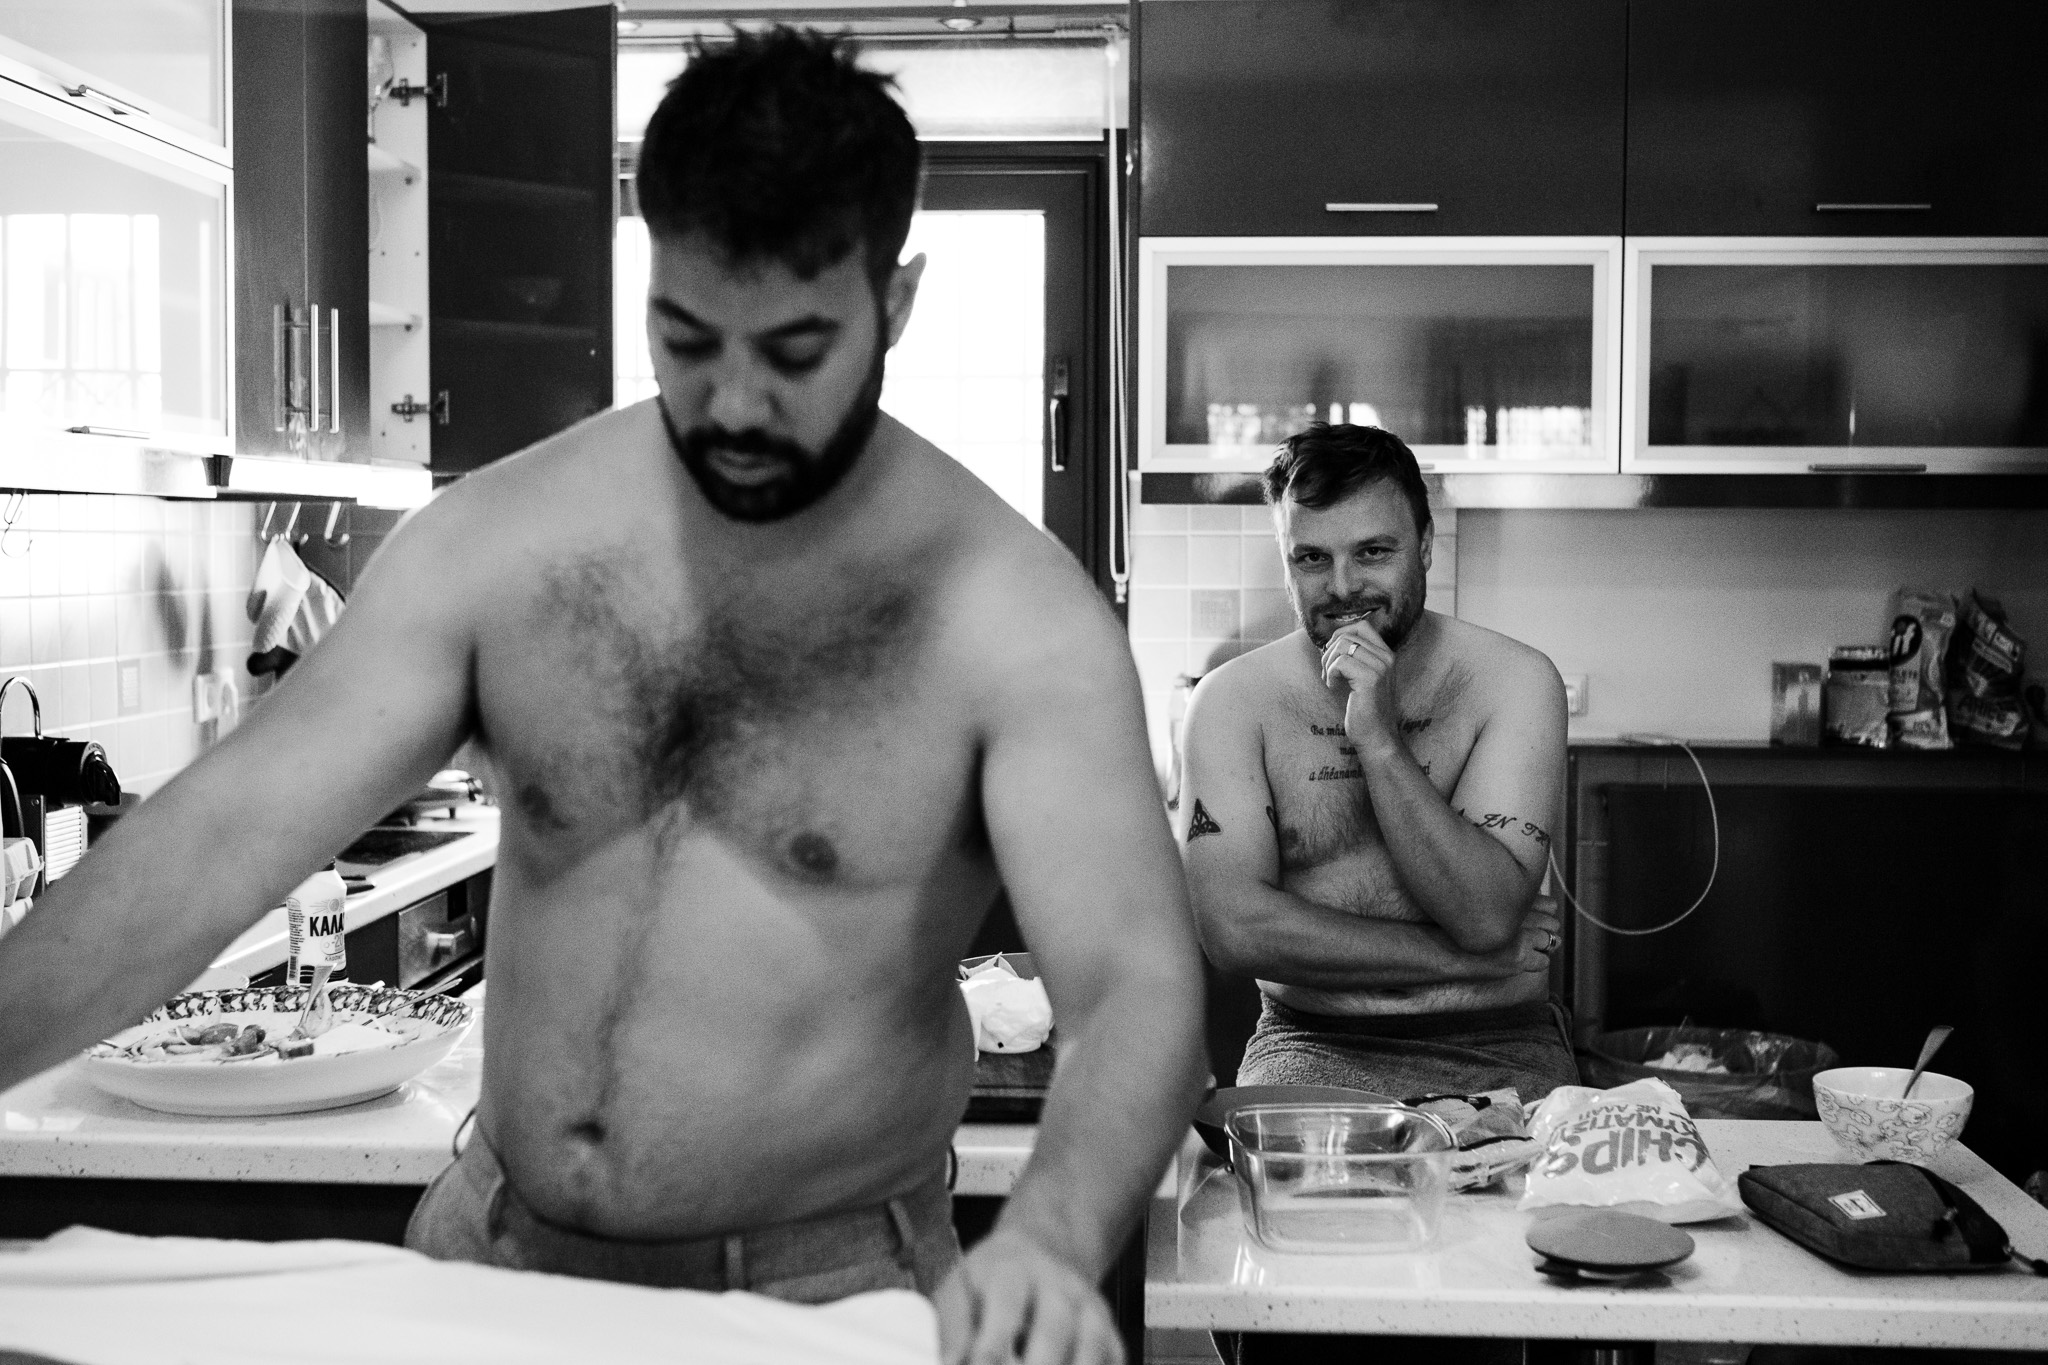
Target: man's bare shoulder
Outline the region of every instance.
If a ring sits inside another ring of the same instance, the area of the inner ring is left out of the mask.
[[[1468,691],[1491,710],[1507,699],[1554,698],[1561,708],[1564,696],[1562,680],[1550,658],[1539,650],[1496,631],[1466,621],[1431,613],[1437,634],[1436,647],[1447,667],[1456,670],[1471,681]]]
[[[1238,655],[1204,674],[1191,697],[1188,724],[1212,733],[1221,730],[1258,730],[1279,705],[1290,702],[1306,686],[1316,681],[1305,654],[1302,631],[1296,632]]]

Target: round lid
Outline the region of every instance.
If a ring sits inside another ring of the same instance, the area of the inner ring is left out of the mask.
[[[1688,1233],[1648,1217],[1607,1209],[1590,1209],[1556,1215],[1533,1224],[1525,1236],[1530,1248],[1567,1268],[1609,1272],[1638,1272],[1670,1265],[1687,1258],[1694,1251],[1695,1241]]]

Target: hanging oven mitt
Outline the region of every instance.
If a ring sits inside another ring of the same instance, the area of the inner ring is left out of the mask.
[[[1952,1271],[1999,1268],[2015,1258],[2038,1275],[2048,1276],[2048,1262],[2015,1253],[2004,1228],[1965,1192],[1933,1172],[1909,1163],[1878,1161],[1865,1164],[1817,1163],[1753,1167],[1739,1174],[1737,1184],[1744,1203],[1766,1224],[1809,1250],[1843,1264],[1876,1271]]]
[[[247,602],[249,618],[256,624],[247,669],[254,676],[283,672],[314,646],[338,618],[345,599],[323,576],[310,569],[282,536],[268,542]]]

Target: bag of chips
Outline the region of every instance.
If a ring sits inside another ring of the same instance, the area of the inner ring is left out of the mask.
[[[1724,1218],[1743,1211],[1736,1192],[1718,1170],[1676,1090],[1658,1079],[1646,1078],[1603,1091],[1581,1086],[1558,1087],[1539,1106],[1531,1125],[1531,1136],[1542,1143],[1542,1151],[1529,1170],[1526,1191],[1517,1208],[1527,1210],[1558,1206],[1586,1206],[1616,1209],[1674,1224]]]
[[[2009,627],[2001,604],[1972,590],[1959,603],[1957,635],[1950,652],[1948,714],[1951,733],[1960,740],[2011,749],[2023,748],[2030,723],[2021,693],[2025,643]]]
[[[1890,673],[1890,709],[1893,740],[1898,747],[1914,749],[1946,749],[1951,747],[1943,696],[1946,656],[1957,618],[1952,599],[1945,593],[1901,588],[1897,594],[1889,643]]]

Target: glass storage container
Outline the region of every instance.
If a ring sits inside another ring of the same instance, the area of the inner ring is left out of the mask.
[[[1618,372],[1611,341],[1618,334],[1620,238],[1144,239],[1140,244],[1140,446],[1143,469],[1159,472],[1254,471],[1265,467],[1279,441],[1315,420],[1380,425],[1405,439],[1426,469],[1463,472],[1613,472],[1617,466]]]
[[[1416,1249],[1435,1240],[1449,1185],[1449,1163],[1455,1142],[1447,1126],[1433,1115],[1401,1105],[1335,1104],[1327,1105],[1254,1105],[1232,1112],[1227,1121],[1232,1167],[1239,1180],[1248,1227],[1263,1245],[1280,1252],[1355,1252]]]
[[[0,442],[71,433],[142,437],[161,447],[207,452],[227,449],[226,214],[229,172],[215,163],[165,148],[134,132],[93,128],[91,116],[0,80]]]
[[[1704,473],[2015,472],[2048,468],[2048,240],[1858,239],[1632,239],[1628,246],[1624,467],[1627,471]]]

